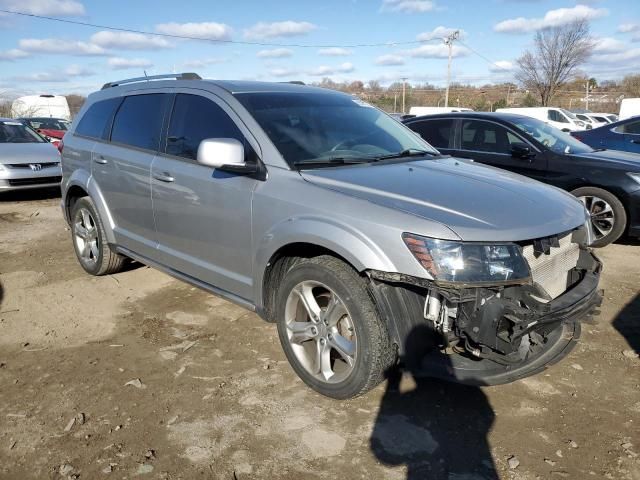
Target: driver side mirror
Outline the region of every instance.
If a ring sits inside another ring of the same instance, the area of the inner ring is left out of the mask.
[[[236,139],[230,138],[209,138],[201,141],[198,148],[197,155],[197,161],[202,165],[208,166],[218,170],[239,173],[253,173],[257,171],[257,165],[253,164],[246,164],[245,157],[244,147],[242,143]]]
[[[531,152],[530,147],[524,144],[514,144],[511,149],[511,153],[512,157],[522,159],[530,159],[536,155]]]

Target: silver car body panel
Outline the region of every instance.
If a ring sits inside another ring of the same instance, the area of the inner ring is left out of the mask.
[[[234,97],[233,92],[328,91],[313,87],[276,83],[175,80],[137,83],[108,88],[90,95],[77,119],[95,102],[107,98],[154,91],[195,93],[211,99],[223,107],[255,149],[267,170],[265,181],[229,174],[163,154],[144,154],[145,169],[138,169],[143,160],[135,150],[75,136],[75,121],[66,137],[63,155],[63,205],[68,216],[66,196],[72,186],[79,186],[90,194],[104,220],[108,240],[154,262],[208,284],[261,308],[263,278],[270,260],[279,249],[295,243],[310,243],[335,252],[360,271],[375,270],[431,279],[402,242],[403,231],[443,239],[481,241],[518,241],[562,233],[585,223],[585,209],[576,199],[558,189],[489,167],[452,159],[299,171],[291,170],[261,127]],[[96,168],[95,155],[107,155],[129,164],[123,177],[118,179]],[[169,171],[176,180],[169,187],[153,178],[154,173]]]
[[[49,182],[40,179],[59,178],[62,174],[60,163],[60,156],[55,146],[47,142],[41,143],[0,143],[0,191],[48,187],[61,185],[59,180]]]

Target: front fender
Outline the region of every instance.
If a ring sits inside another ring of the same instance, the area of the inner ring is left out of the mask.
[[[74,185],[81,188],[88,193],[95,205],[103,225],[108,243],[113,244],[115,243],[114,229],[115,225],[112,215],[109,209],[99,186],[91,174],[85,170],[81,169],[75,169],[64,186],[63,205],[65,217],[69,223],[70,221],[68,207],[69,206],[68,195]]]
[[[361,271],[372,269],[390,272],[396,271],[396,267],[379,246],[361,232],[347,225],[325,217],[301,216],[289,218],[277,224],[258,239],[256,243],[257,247],[254,259],[254,283],[256,306],[261,309],[263,305],[262,289],[265,273],[270,260],[276,252],[286,246],[301,243],[307,243],[319,246],[335,253],[343,258],[357,270]]]

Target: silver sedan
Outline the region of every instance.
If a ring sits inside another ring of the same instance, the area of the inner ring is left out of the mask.
[[[61,177],[60,155],[55,146],[51,144],[29,127],[15,120],[0,118],[0,191],[60,186]]]

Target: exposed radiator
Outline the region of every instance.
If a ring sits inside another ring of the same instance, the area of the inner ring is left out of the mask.
[[[559,247],[551,247],[549,254],[542,254],[536,258],[534,254],[534,246],[530,245],[523,247],[523,253],[531,269],[533,281],[541,286],[549,295],[553,299],[559,296],[566,291],[569,271],[577,266],[579,255],[579,245],[576,243],[572,243],[572,234],[570,233],[559,239]]]

